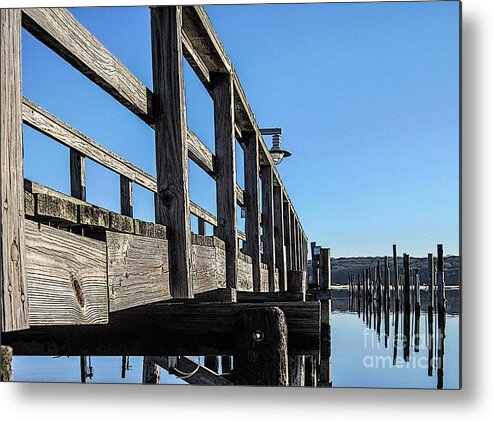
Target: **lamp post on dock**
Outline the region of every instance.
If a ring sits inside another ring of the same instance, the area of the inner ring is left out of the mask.
[[[260,129],[261,135],[272,136],[272,147],[269,151],[273,159],[275,165],[279,165],[285,157],[291,156],[291,152],[281,149],[281,144],[282,128],[266,128],[264,129]]]

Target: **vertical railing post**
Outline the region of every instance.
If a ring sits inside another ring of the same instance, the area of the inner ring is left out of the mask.
[[[155,126],[157,179],[156,212],[156,222],[168,226],[168,233],[170,264],[170,284],[173,298],[193,298],[193,289],[191,271],[191,250],[190,205],[188,181],[188,161],[186,137],[187,131],[182,61],[182,6],[177,6],[151,7],[152,56],[153,63],[154,101],[153,105]]]
[[[24,201],[24,185],[22,129],[21,40],[21,9],[0,9],[0,172],[0,284],[1,292],[0,297],[2,313],[2,331],[6,332],[28,328],[29,324],[27,288],[25,262]]]
[[[262,215],[263,237],[263,262],[268,266],[268,272],[269,292],[275,292],[275,261],[274,238],[274,222],[273,189],[273,171],[271,165],[262,165],[261,168],[262,190]]]
[[[133,217],[133,196],[132,181],[126,177],[121,175],[120,178],[120,195],[121,213],[126,216]]]
[[[252,258],[253,288],[254,292],[260,292],[261,279],[260,276],[260,218],[259,209],[260,205],[259,196],[259,174],[260,170],[259,161],[259,140],[256,132],[244,132],[241,134],[245,143],[244,155],[245,191],[245,201],[246,219],[245,223],[246,237],[246,243],[244,247],[245,253]]]
[[[279,186],[274,186],[274,226],[275,248],[275,260],[278,271],[279,278],[279,291],[287,291],[287,275],[286,268],[285,245],[284,237],[283,194],[282,188]]]
[[[71,196],[81,200],[86,200],[86,172],[85,157],[77,151],[73,149],[70,149],[70,170],[71,192]]]
[[[226,286],[232,288],[236,288],[236,283],[238,268],[237,214],[236,209],[237,202],[236,197],[236,153],[234,122],[234,104],[233,81],[230,73],[214,73],[210,75],[213,88],[214,110],[215,146],[216,195],[217,201],[217,233],[219,238],[225,242],[226,252]]]
[[[292,248],[291,225],[291,221],[289,207],[289,202],[284,202],[283,207],[284,207],[283,212],[283,216],[284,224],[283,222],[284,230],[285,249],[286,257],[286,267],[287,271],[293,270],[292,259],[292,254],[291,252]]]

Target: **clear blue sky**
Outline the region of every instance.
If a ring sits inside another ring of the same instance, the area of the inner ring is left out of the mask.
[[[207,11],[238,73],[252,108],[261,127],[283,127],[283,147],[294,153],[278,167],[309,239],[331,248],[334,256],[390,254],[393,242],[399,244],[399,251],[420,257],[434,250],[437,243],[443,242],[446,254],[459,254],[459,4],[453,0],[440,2],[307,4],[300,5],[208,6]],[[153,131],[117,102],[27,33],[23,35],[23,83],[24,95],[91,137],[150,173],[155,174]],[[149,9],[135,8],[70,9],[72,13],[139,78],[152,89]],[[25,132],[25,177],[69,193],[68,149],[26,127]],[[185,64],[188,124],[213,151],[213,102],[189,67]],[[119,177],[94,163],[88,163],[88,201],[119,211]],[[214,182],[191,162],[190,185],[192,200],[215,213]],[[153,221],[152,194],[135,186],[135,217]],[[238,164],[238,173],[242,176],[242,164]]]

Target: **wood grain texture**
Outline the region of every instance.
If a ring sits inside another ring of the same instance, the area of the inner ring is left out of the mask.
[[[230,381],[225,379],[214,371],[206,367],[197,364],[197,363],[186,357],[180,356],[177,361],[176,370],[171,367],[169,363],[169,357],[161,356],[152,356],[154,357],[149,357],[153,362],[166,370],[171,374],[174,374],[189,384],[215,386],[223,386],[234,385]],[[192,373],[194,374],[190,376],[184,376],[183,374]]]
[[[171,286],[173,297],[178,298],[186,298],[193,297],[193,288],[191,272],[192,258],[190,219],[190,206],[188,180],[187,135],[182,59],[182,7],[151,7],[151,21],[153,72],[153,78],[155,94],[155,113],[157,184],[157,207],[156,222],[172,228],[169,232]]]
[[[141,308],[134,308],[111,314],[109,323],[105,325],[81,326],[52,326],[34,327],[29,330],[2,334],[2,344],[13,346],[17,355],[117,355],[232,355],[234,347],[234,324],[235,314],[241,310],[277,306],[285,313],[289,335],[288,348],[290,353],[299,354],[318,354],[320,333],[320,302],[293,303],[232,304],[224,303],[186,304],[169,304],[159,303]]]
[[[194,132],[188,129],[187,134],[187,140],[188,156],[201,168],[208,174],[212,177],[215,177],[214,155],[200,139],[196,136]]]
[[[0,346],[0,382],[8,382],[13,381],[12,363],[13,351],[12,347]]]
[[[31,8],[23,10],[22,23],[27,30],[91,80],[147,123],[152,123],[152,94],[149,89],[132,74],[126,67],[65,9],[57,8]]]
[[[77,205],[68,200],[63,199],[63,198],[42,193],[34,193],[35,198],[36,210],[35,214],[37,218],[70,222],[74,224],[78,222],[78,212]]]
[[[274,217],[273,194],[273,178],[272,167],[268,166],[261,166],[262,192],[262,223],[263,231],[262,235],[263,249],[262,261],[267,265],[269,282],[269,292],[275,292],[275,253],[274,230]]]
[[[168,250],[168,242],[164,240],[114,232],[106,232],[106,243],[108,263],[108,274],[109,308],[110,312],[123,310],[129,308],[165,300],[171,298],[169,283]]]
[[[238,258],[238,267],[237,290],[240,291],[254,291],[253,283],[252,260],[250,256],[243,255],[240,251]]]
[[[211,245],[192,244],[192,274],[194,294],[197,294],[218,288],[218,279],[216,253],[216,249],[213,244]],[[225,263],[223,259],[222,261],[223,265]]]
[[[95,227],[100,228],[109,229],[110,225],[110,212],[104,209],[97,207],[89,205],[83,205],[78,205],[79,211],[79,218],[78,223],[84,226]]]
[[[213,87],[214,109],[214,116],[216,164],[216,192],[217,214],[217,236],[225,242],[226,248],[226,278],[228,287],[235,288],[238,268],[237,256],[238,252],[236,204],[236,150],[234,128],[233,93],[232,80],[230,74],[211,73]]]
[[[252,258],[253,290],[259,292],[261,283],[260,268],[260,214],[259,209],[260,205],[259,188],[259,174],[260,170],[258,152],[258,136],[252,131],[243,133],[243,141],[245,142],[244,153],[245,192],[245,198],[246,220],[245,224],[246,236],[246,242],[244,246],[245,253]]]
[[[132,218],[124,215],[118,214],[113,212],[109,212],[110,219],[109,230],[127,233],[134,233],[134,222]]]
[[[274,186],[273,193],[274,226],[275,256],[275,262],[278,273],[277,285],[280,291],[287,291],[287,282],[286,259],[285,253],[284,228],[283,202],[284,204],[282,189],[280,186]]]
[[[84,201],[86,200],[86,172],[85,157],[76,150],[70,148],[70,176],[71,194],[72,196]]]
[[[104,243],[26,220],[26,263],[29,297],[30,325],[36,325],[59,324],[57,325],[98,324],[108,322],[108,302],[106,260],[106,248]]]
[[[187,60],[190,65],[199,79],[206,88],[206,89],[210,89],[210,75],[209,70],[206,64],[202,58],[198,50],[197,50],[185,31],[182,31],[183,51],[184,56]]]
[[[33,194],[32,193],[25,190],[24,193],[24,211],[26,216],[34,217],[35,213],[35,199]]]
[[[1,327],[3,332],[28,328],[29,322],[25,261],[24,222],[23,156],[21,101],[22,95],[21,58],[21,12],[16,9],[0,9],[0,170],[0,275]]]

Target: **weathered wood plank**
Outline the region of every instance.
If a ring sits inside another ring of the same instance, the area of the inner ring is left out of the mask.
[[[183,8],[183,30],[196,52],[210,72],[231,72],[231,64],[218,37],[214,30],[205,10],[202,6],[187,6]]]
[[[237,303],[237,290],[233,288],[217,288],[212,290],[196,294],[195,294],[194,298],[194,302],[206,303],[210,302]]]
[[[70,171],[71,193],[72,196],[84,201],[86,200],[86,172],[85,157],[76,150],[70,148]]]
[[[215,177],[214,155],[200,139],[188,128],[187,135],[187,140],[188,156],[201,168],[208,174],[212,177]]]
[[[74,224],[78,222],[78,212],[77,205],[68,200],[58,197],[42,193],[34,193],[36,208],[35,216],[42,219],[50,220],[65,221]]]
[[[26,216],[29,216],[34,217],[35,215],[35,199],[33,194],[32,193],[25,190],[24,193],[24,211]]]
[[[104,243],[26,220],[26,264],[29,298],[29,316],[31,326],[38,325],[54,324],[63,325],[96,324],[108,322],[108,303],[106,261],[106,248]]]
[[[277,306],[284,312],[289,333],[288,349],[291,354],[317,354],[319,349],[320,321],[320,304],[316,302],[298,303],[231,304],[225,303],[187,304],[156,304],[112,313],[108,324],[89,326],[36,326],[26,331],[12,332],[2,335],[2,342],[14,348],[17,355],[126,355],[232,355],[234,348],[234,324],[235,314],[241,310]]]
[[[37,38],[44,43],[82,73],[147,123],[152,123],[152,92],[141,82],[107,49],[101,43],[65,9],[55,8],[30,8],[23,10],[22,21],[23,26]]]
[[[173,228],[169,233],[171,285],[172,294],[176,298],[193,297],[193,288],[191,272],[192,264],[192,256],[190,218],[190,206],[188,182],[187,134],[182,61],[182,6],[151,7],[151,20],[153,71],[153,78],[155,93],[155,112],[157,188],[156,222]]]
[[[237,301],[244,303],[253,303],[276,302],[295,302],[304,300],[304,294],[301,292],[293,292],[289,291],[279,292],[265,292],[237,291]]]
[[[252,261],[251,257],[243,254],[244,253],[239,252],[238,261],[238,267],[237,290],[240,291],[253,291],[253,282],[252,265]]]
[[[109,212],[109,217],[110,215],[109,222],[110,220],[109,227],[110,230],[115,231],[126,233],[134,233],[134,222],[132,218],[124,215],[118,214],[113,212]]]
[[[218,288],[218,283],[217,279],[218,275],[217,271],[216,250],[212,240],[210,245],[198,244],[195,242],[200,238],[213,240],[211,237],[193,236],[192,239],[192,274],[194,294],[198,294]],[[224,259],[222,263],[224,264]]]
[[[215,161],[216,169],[217,225],[217,236],[225,242],[226,248],[226,278],[228,287],[236,288],[236,282],[238,267],[237,257],[238,251],[237,233],[236,196],[236,165],[233,100],[232,80],[230,74],[211,73],[213,86],[214,108],[215,146],[216,157]]]
[[[89,205],[83,205],[78,205],[79,211],[79,218],[78,223],[84,226],[107,229],[110,227],[110,211],[97,207]]]
[[[21,56],[21,12],[16,9],[0,9],[0,204],[0,277],[1,327],[3,332],[28,328],[29,322],[25,262],[23,164],[22,129],[21,101],[22,97]]]
[[[166,231],[166,227],[162,225],[140,220],[134,218],[134,234],[154,238],[163,239],[167,239]]]
[[[246,236],[246,242],[244,245],[244,252],[252,258],[253,290],[258,292],[261,290],[260,261],[260,220],[259,209],[260,205],[259,188],[259,174],[260,170],[258,152],[258,136],[252,131],[243,133],[243,140],[245,144],[244,151],[245,194],[245,198],[246,220],[245,224]]]
[[[109,308],[110,312],[123,310],[128,308],[165,300],[172,298],[169,285],[168,250],[168,242],[165,240],[112,232],[106,232],[106,244],[108,263],[108,274]]]
[[[197,76],[202,83],[207,89],[211,89],[210,86],[210,75],[209,70],[206,64],[195,47],[185,31],[182,31],[183,53],[188,62],[195,72]]]
[[[199,365],[190,359],[186,357],[181,356],[177,358],[176,365],[174,369],[169,362],[169,357],[161,356],[152,356],[154,357],[149,357],[154,363],[167,370],[171,374],[175,374],[176,376],[190,384],[216,386],[221,386],[234,385],[232,383],[213,371],[206,367]]]
[[[262,223],[263,231],[262,235],[263,251],[262,261],[267,265],[269,281],[269,292],[275,292],[275,254],[274,231],[274,217],[273,194],[273,178],[272,167],[268,166],[261,166],[262,192]]]
[[[278,272],[278,281],[277,281],[280,291],[287,291],[287,282],[286,259],[285,252],[284,231],[283,198],[282,190],[280,186],[274,186],[273,194],[274,226],[275,256],[275,261]]]

